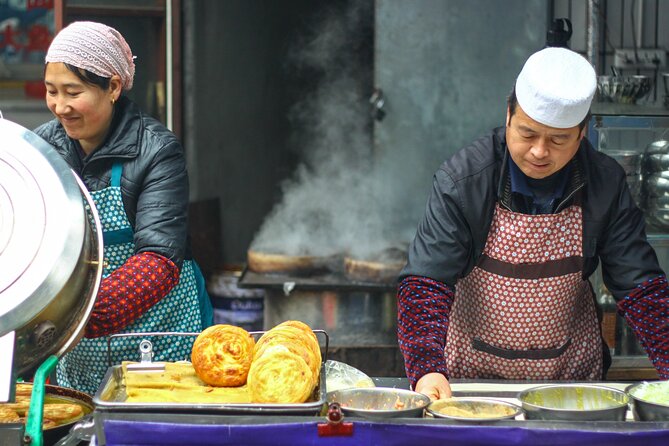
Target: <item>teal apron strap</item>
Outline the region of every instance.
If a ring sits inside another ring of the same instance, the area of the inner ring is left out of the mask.
[[[111,171],[111,175],[110,186],[113,187],[119,187],[121,186],[122,164],[118,161],[117,161],[113,163]]]
[[[115,245],[132,242],[134,239],[134,234],[132,228],[124,228],[124,229],[112,231],[103,231],[103,241],[105,246]],[[116,187],[120,188],[121,184],[122,166],[121,162],[113,162],[111,173],[110,187]]]
[[[198,292],[198,296],[203,330],[208,327],[213,325],[213,308],[210,297],[207,292],[204,277],[197,263],[193,260],[191,260],[193,266],[196,285]]]

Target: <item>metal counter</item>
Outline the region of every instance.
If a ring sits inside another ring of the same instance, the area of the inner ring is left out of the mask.
[[[261,415],[249,416],[178,413],[128,413],[95,411],[97,444],[116,445],[263,445],[405,445],[409,444],[434,445],[572,445],[581,444],[609,446],[649,444],[669,444],[669,422],[636,422],[630,416],[627,421],[574,422],[529,420],[519,419],[486,424],[474,421],[466,423],[444,419],[426,418],[400,418],[377,421],[348,417],[343,421],[352,423],[353,429],[351,436],[319,436],[319,424],[326,423],[325,417]],[[522,390],[542,384],[541,382],[475,381],[453,380],[452,387],[455,396],[483,395],[512,400]],[[377,386],[409,388],[406,378],[373,378]],[[631,383],[617,383],[605,382],[600,384],[623,389]]]

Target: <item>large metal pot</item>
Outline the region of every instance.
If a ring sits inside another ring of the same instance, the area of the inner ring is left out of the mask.
[[[0,260],[0,334],[3,346],[13,345],[13,374],[20,374],[35,367],[51,355],[60,356],[73,347],[80,339],[94,303],[102,273],[102,236],[95,208],[84,186],[62,158],[50,145],[33,133],[18,125],[0,118]]]

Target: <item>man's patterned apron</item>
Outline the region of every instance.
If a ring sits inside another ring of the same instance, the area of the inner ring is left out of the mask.
[[[574,205],[557,214],[531,215],[516,213],[502,208],[497,204],[484,251],[477,265],[470,274],[456,283],[456,294],[451,314],[445,351],[450,378],[585,380],[596,380],[602,378],[602,347],[593,293],[589,283],[582,278],[583,259],[582,246],[582,208]]]
[[[125,328],[121,333],[156,332],[201,332],[203,325],[211,325],[204,319],[211,318],[211,304],[205,288],[201,272],[193,260],[185,260],[183,264],[178,284],[159,302],[141,317]],[[120,184],[122,169],[121,164],[113,164],[110,187],[91,193],[99,215],[104,239],[104,261],[103,278],[108,276],[134,254],[133,230],[127,217],[122,200]],[[58,385],[73,388],[93,395],[98,390],[108,368],[108,358],[107,337],[91,339],[84,338],[73,350],[61,357],[57,366],[56,375]],[[154,361],[173,361],[189,359],[194,338],[181,336],[163,336],[161,337],[146,337],[153,343]],[[112,364],[118,364],[124,360],[136,361],[140,359],[139,344],[144,337],[121,337],[112,339],[111,348]]]

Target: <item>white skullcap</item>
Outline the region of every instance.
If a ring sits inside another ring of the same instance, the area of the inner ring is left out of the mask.
[[[528,58],[517,79],[515,89],[518,103],[522,109],[530,118],[549,127],[562,128],[568,128],[576,126],[585,118],[588,112],[597,87],[596,73],[590,63],[581,55],[565,48],[549,47],[535,53]]]

